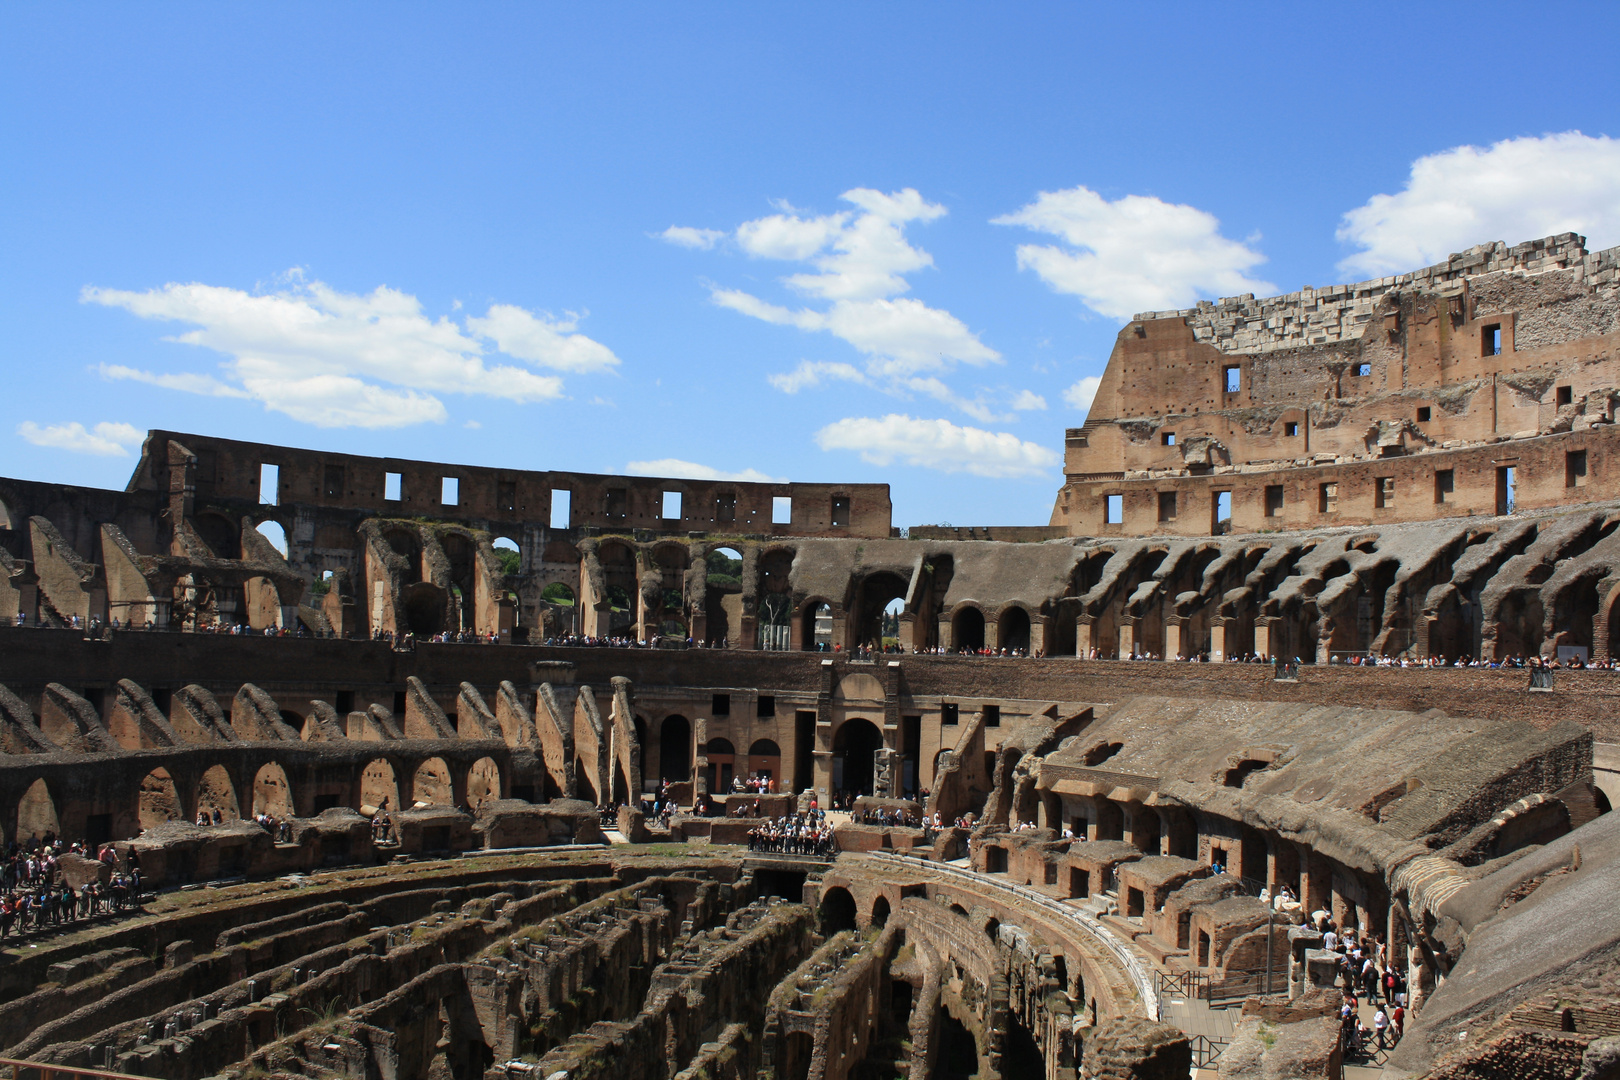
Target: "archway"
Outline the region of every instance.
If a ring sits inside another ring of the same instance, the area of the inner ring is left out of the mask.
[[[730,792],[735,775],[735,748],[729,740],[719,737],[709,739],[704,750],[709,764],[709,788],[712,793],[723,794]]]
[[[144,777],[139,787],[138,823],[142,831],[154,828],[170,821],[181,820],[184,816],[176,786],[170,774],[163,768],[153,770]]]
[[[505,536],[499,536],[492,541],[492,547],[501,566],[503,575],[510,577],[520,574],[522,565],[521,549],[515,541]]]
[[[541,626],[544,637],[553,638],[568,636],[578,632],[576,594],[570,586],[561,582],[551,582],[542,589],[541,600],[548,608],[541,614]]]
[[[861,718],[852,718],[845,721],[835,733],[833,743],[833,787],[835,791],[871,795],[873,791],[875,753],[883,744],[881,732],[872,722]]]
[[[1028,612],[1020,606],[1012,606],[1002,612],[998,622],[998,647],[1009,651],[1029,653],[1031,637],[1031,621]]]
[[[428,582],[418,582],[403,590],[407,630],[419,639],[428,638],[443,632],[445,626],[446,598],[445,591]]]
[[[829,603],[817,602],[806,605],[802,616],[801,639],[805,651],[829,652],[832,648],[833,627],[832,611]]]
[[[272,762],[261,767],[255,775],[253,784],[252,811],[254,815],[266,814],[279,819],[293,817],[294,806],[288,779],[282,765]]]
[[[661,779],[673,782],[681,782],[691,779],[691,760],[692,738],[690,723],[683,715],[673,714],[663,720],[660,730],[659,757],[659,774]]]
[[[749,747],[747,769],[749,776],[756,778],[763,777],[773,782],[773,791],[780,782],[781,755],[779,746],[775,741],[767,739],[758,739]]]
[[[887,610],[898,600],[894,637],[898,637],[898,610],[903,610],[903,599],[909,586],[907,580],[895,573],[885,571],[868,575],[859,582],[847,623],[848,637],[846,643],[847,648],[881,647],[881,640],[884,635]]]
[[[881,927],[885,926],[891,910],[890,903],[885,896],[879,895],[873,903],[870,922],[872,926]]]
[[[31,837],[43,841],[48,837],[55,838],[61,835],[60,822],[54,802],[44,779],[36,779],[25,792],[18,806],[17,826],[15,840],[26,841]]]
[[[735,548],[724,547],[712,550],[705,555],[706,571],[706,588],[704,600],[706,643],[712,646],[735,644],[741,626],[743,557]],[[787,648],[786,644],[776,644],[774,635],[766,633],[767,619],[767,605],[761,600],[759,620],[761,630],[760,647],[766,649]]]
[[[491,757],[484,757],[476,761],[469,771],[467,789],[467,798],[469,806],[476,808],[483,802],[501,799],[501,779],[498,765]]]
[[[384,539],[392,551],[405,562],[405,572],[402,576],[402,582],[409,584],[422,581],[420,536],[404,528],[395,528],[384,534]]]
[[[277,521],[265,521],[256,525],[256,530],[285,558],[288,553],[288,548],[285,530]]]
[[[882,619],[882,647],[884,652],[897,652],[901,651],[900,628],[900,617],[904,612],[904,599],[895,597],[884,609]]]
[[[217,810],[223,822],[239,820],[240,815],[239,800],[229,773],[222,765],[215,765],[205,771],[199,782],[197,792],[197,803],[199,811],[206,812],[211,818]]]
[[[387,759],[379,758],[366,763],[362,770],[360,788],[360,813],[371,817],[381,808],[395,813],[402,807],[395,769]]]
[[[453,805],[453,788],[450,770],[442,758],[430,757],[419,765],[412,778],[412,804]]]
[[[842,887],[833,887],[823,894],[819,909],[821,929],[824,934],[829,935],[848,930],[853,931],[857,926],[857,905],[852,895]]]
[[[985,624],[983,613],[979,609],[972,607],[963,607],[952,617],[952,648],[959,651],[965,649],[971,651],[977,651],[983,648]]]

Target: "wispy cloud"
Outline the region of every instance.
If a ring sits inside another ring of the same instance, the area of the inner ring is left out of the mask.
[[[1066,389],[1063,393],[1064,401],[1074,408],[1083,412],[1088,410],[1093,402],[1101,381],[1100,376],[1084,376]]]
[[[492,304],[482,317],[430,319],[413,295],[383,286],[363,295],[346,293],[292,273],[280,290],[255,293],[228,287],[173,283],[145,291],[86,287],[83,301],[122,309],[146,319],[194,326],[169,340],[204,347],[227,356],[217,376],[184,372],[151,372],[114,364],[99,368],[104,378],[130,380],[194,394],[251,399],[300,421],[323,427],[389,428],[446,420],[448,413],[439,394],[467,394],[518,402],[545,402],[563,397],[563,378],[539,371],[587,374],[611,370],[620,362],[609,348],[577,332],[578,315],[556,318],[507,304]],[[487,343],[523,364],[487,364]]]
[[[924,419],[894,414],[881,417],[845,418],[818,430],[814,439],[823,450],[852,450],[871,465],[888,466],[896,462],[948,473],[964,473],[991,478],[1012,478],[1042,475],[1058,463],[1058,454],[1047,446],[1019,439],[1013,434],[957,425],[943,419]]]
[[[119,422],[99,422],[90,430],[79,421],[41,426],[32,421],[25,421],[17,427],[17,434],[33,445],[101,456],[129,456],[131,448],[139,446],[145,434],[133,425]]]
[[[726,237],[726,232],[716,230],[673,225],[661,232],[653,235],[657,238],[678,246],[700,250],[711,250],[718,242]]]
[[[631,475],[688,479],[767,483],[786,483],[787,479],[771,476],[753,468],[736,471],[725,471],[701,464],[674,458],[628,462],[625,471]]]

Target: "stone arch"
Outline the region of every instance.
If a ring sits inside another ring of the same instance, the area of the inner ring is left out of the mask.
[[[224,822],[240,820],[240,803],[235,784],[228,770],[222,765],[214,765],[207,769],[198,781],[195,801],[199,811],[207,812],[211,818],[214,811],[218,810]]]
[[[660,726],[659,753],[659,779],[675,782],[681,782],[691,779],[692,756],[692,730],[690,722],[682,715],[672,714],[665,717]]]
[[[823,597],[810,597],[801,605],[800,612],[801,641],[804,651],[830,651],[833,644],[833,632],[834,609],[832,604]]]
[[[886,896],[879,894],[873,902],[870,919],[870,925],[878,927],[884,927],[891,912],[891,906]]]
[[[259,521],[255,526],[255,530],[274,548],[285,558],[288,553],[287,533],[285,527],[279,522],[273,519]]]
[[[413,530],[401,526],[387,530],[383,536],[384,541],[393,552],[405,561],[406,567],[401,579],[403,584],[413,584],[423,580],[420,536]]]
[[[407,630],[418,638],[429,638],[444,631],[447,607],[447,596],[445,590],[429,582],[417,582],[402,590]]]
[[[840,886],[836,886],[823,893],[818,910],[822,932],[829,935],[847,930],[852,931],[857,928],[857,904],[848,890]]]
[[[861,794],[873,794],[876,751],[884,746],[880,729],[872,721],[859,717],[853,717],[845,720],[835,731],[833,737],[833,789]]]
[[[973,651],[983,648],[985,641],[985,620],[983,612],[976,603],[964,602],[953,611],[951,618],[951,647],[956,650],[966,649]]]
[[[476,629],[478,625],[477,548],[473,537],[459,530],[451,529],[439,533],[440,546],[448,563],[448,578],[450,583],[446,598],[446,629],[453,631]]]
[[[781,779],[781,753],[779,745],[772,739],[757,739],[749,747],[746,767],[748,775],[756,778],[763,775],[780,785]]]
[[[412,800],[413,805],[420,803],[432,805],[454,805],[453,783],[451,771],[444,759],[434,755],[420,762],[413,774],[411,782]]]
[[[997,644],[999,648],[1017,651],[1021,650],[1028,653],[1031,647],[1032,620],[1029,612],[1022,605],[1012,604],[1002,610],[997,621]]]
[[[705,617],[704,634],[706,643],[717,646],[722,642],[735,646],[747,644],[739,641],[741,630],[744,556],[736,547],[729,545],[710,546],[704,553],[705,575],[704,613]],[[782,633],[772,634],[767,629],[769,613],[762,604],[759,613],[762,648],[781,649],[789,647],[775,640],[788,635]],[[791,625],[790,616],[779,624],[786,627]]]
[[[253,815],[266,814],[279,819],[293,817],[295,805],[289,780],[285,771],[279,763],[269,762],[259,768],[254,777],[252,791],[252,811]]]
[[[1496,611],[1495,660],[1515,656],[1529,657],[1539,655],[1542,644],[1543,610],[1539,593],[1535,590],[1515,589],[1503,597]]]
[[[909,587],[909,581],[897,572],[884,570],[867,574],[858,581],[854,589],[854,602],[846,620],[847,648],[880,647],[885,613],[890,604],[897,599],[903,602]]]
[[[62,830],[55,800],[46,781],[42,778],[35,780],[24,793],[17,807],[16,840],[25,841],[30,837],[46,838],[47,834],[60,837]]]
[[[174,780],[166,769],[160,767],[154,769],[143,778],[138,787],[137,820],[142,831],[154,828],[169,821],[183,820],[185,816]]]
[[[393,762],[385,758],[376,758],[366,763],[362,768],[359,788],[360,796],[360,811],[368,816],[383,808],[396,813],[402,806],[398,782]]]
[[[486,756],[475,761],[469,769],[467,781],[467,801],[470,806],[477,807],[481,802],[502,799],[502,780],[501,771],[498,764],[493,758]]]

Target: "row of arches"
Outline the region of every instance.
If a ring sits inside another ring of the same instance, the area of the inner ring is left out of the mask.
[[[135,787],[135,805],[122,807],[99,800],[80,821],[65,814],[67,795],[44,778],[36,779],[24,792],[15,808],[10,838],[19,841],[50,836],[78,839],[80,830],[92,844],[128,837],[171,821],[195,822],[200,814],[223,823],[265,815],[283,819],[345,805],[368,816],[385,807],[394,811],[416,805],[456,805],[457,776],[443,757],[430,757],[407,769],[382,756],[362,764],[354,783],[330,786],[306,800],[298,799],[285,767],[275,761],[262,764],[249,780],[218,763],[205,769],[194,784],[183,787],[169,770],[160,766],[147,772]],[[470,807],[502,797],[505,786],[501,764],[486,756],[472,763],[464,776],[465,791],[459,801]]]

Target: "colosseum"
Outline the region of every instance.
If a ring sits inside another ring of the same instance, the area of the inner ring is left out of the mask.
[[[1139,315],[1121,330],[1087,422],[1065,434],[1065,476],[1048,526],[894,527],[887,486],[735,483],[486,468],[336,454],[155,429],[122,492],[0,478],[0,886],[0,1050],[17,1076],[391,1080],[943,1078],[1401,1077],[1613,1080],[1620,1068],[1620,704],[1620,255],[1568,234],[1511,246],[1494,242],[1400,277]]]

